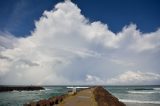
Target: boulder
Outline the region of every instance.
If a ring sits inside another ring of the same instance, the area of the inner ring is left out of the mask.
[[[126,105],[118,100],[118,98],[117,98],[108,92],[107,90],[100,86],[96,87],[95,87],[93,92],[95,99],[97,102],[98,106],[126,106]]]

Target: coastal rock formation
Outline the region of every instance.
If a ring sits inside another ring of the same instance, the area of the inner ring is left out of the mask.
[[[32,102],[27,104],[24,104],[24,106],[56,106],[54,105],[59,106],[126,106],[125,104],[121,102],[115,97],[111,94],[105,89],[104,88],[99,86],[100,87],[93,87],[77,91],[75,94],[70,95],[69,93],[65,95],[60,96],[52,97],[46,100],[46,99],[41,100],[36,102]]]
[[[102,87],[100,86],[97,87],[96,86],[93,92],[93,93],[95,97],[96,103],[97,101],[98,106],[127,106],[125,104],[119,101],[116,97],[111,94],[106,90]]]
[[[47,99],[40,100],[36,102],[32,102],[27,104],[22,105],[25,106],[54,106],[62,102],[65,97],[65,95],[61,95],[61,96],[52,97],[46,100]]]
[[[29,91],[38,90],[42,90],[45,88],[38,86],[0,86],[0,92],[4,92],[17,90],[18,91]]]

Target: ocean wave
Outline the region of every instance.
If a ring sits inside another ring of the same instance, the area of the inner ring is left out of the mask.
[[[42,91],[46,91],[46,89],[42,89],[44,90],[16,90],[10,91],[14,93],[23,92],[33,92]],[[48,90],[48,89],[47,88],[47,90]]]
[[[160,90],[160,88],[152,88],[155,90]]]
[[[46,88],[45,87],[43,91],[46,90],[46,91],[51,90],[53,89]]]
[[[155,90],[152,88],[136,88],[133,90]]]
[[[70,86],[66,88],[83,88],[81,89],[86,88],[90,88],[85,86],[84,87],[80,86],[76,86],[76,87],[75,87]]]
[[[128,103],[126,102],[133,103],[142,103],[155,104],[160,104],[160,101],[146,101],[134,100],[122,99],[120,99],[120,101],[124,102]]]
[[[28,91],[23,90],[19,91],[18,90],[14,90],[10,92],[15,93],[20,93],[31,92],[40,91],[40,90]]]
[[[16,92],[14,93],[19,92],[20,92],[22,91],[14,90],[10,92]]]
[[[156,93],[160,93],[160,92],[152,91],[128,91],[128,93],[132,93],[137,94],[137,93],[140,94],[149,94]]]

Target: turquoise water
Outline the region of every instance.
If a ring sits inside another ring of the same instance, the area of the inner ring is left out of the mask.
[[[124,102],[127,103],[132,103],[151,104],[147,106],[152,106],[152,104],[156,104],[156,105],[160,106],[160,86],[117,86],[119,87],[113,86],[109,86],[111,87],[104,87],[115,96],[119,98],[119,100]]]
[[[134,106],[152,106],[157,105],[155,106],[160,106],[160,86],[105,86],[106,89],[115,96],[119,98],[119,99],[127,104],[131,104]],[[63,94],[68,92],[68,90],[71,90],[66,88],[68,86],[54,86],[50,87],[45,87],[45,90],[35,91],[22,91],[20,92],[16,91],[8,92],[4,92],[0,93],[0,106],[21,106],[25,103],[33,101],[38,101],[36,100],[45,99],[54,96]],[[139,104],[141,105],[136,105]],[[132,105],[127,105],[130,106]]]
[[[46,99],[53,96],[61,95],[67,92],[68,88],[67,90],[66,87],[61,87],[63,86],[58,87],[57,86],[53,87],[45,87],[45,90],[29,91],[24,91],[18,92],[20,91],[4,92],[0,93],[0,106],[21,106],[25,103],[31,102],[32,101],[36,101],[42,99]]]

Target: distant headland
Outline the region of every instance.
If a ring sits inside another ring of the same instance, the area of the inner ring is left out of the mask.
[[[15,91],[28,91],[39,90],[43,90],[44,88],[40,86],[0,86],[0,92],[5,92],[17,90]]]

